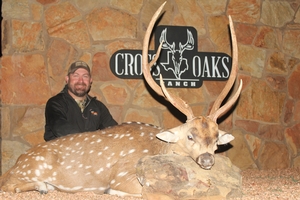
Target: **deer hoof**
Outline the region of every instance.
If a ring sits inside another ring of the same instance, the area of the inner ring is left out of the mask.
[[[46,190],[39,190],[39,193],[42,194],[47,194],[49,192]]]
[[[15,188],[15,192],[18,193],[22,192],[20,188]]]

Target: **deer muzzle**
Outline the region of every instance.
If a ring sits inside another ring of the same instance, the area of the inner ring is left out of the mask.
[[[201,166],[200,167],[207,170],[211,169],[211,168],[214,164],[214,156],[211,154],[206,152],[206,153],[201,154],[197,159],[197,163]]]

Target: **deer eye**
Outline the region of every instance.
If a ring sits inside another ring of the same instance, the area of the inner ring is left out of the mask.
[[[187,136],[188,140],[193,141],[193,137],[190,135]]]

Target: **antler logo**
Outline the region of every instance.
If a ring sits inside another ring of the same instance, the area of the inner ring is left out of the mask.
[[[189,69],[189,65],[186,58],[183,57],[183,52],[186,50],[193,50],[194,48],[194,39],[192,33],[187,28],[187,40],[185,44],[182,44],[180,41],[178,46],[177,44],[177,47],[174,41],[170,44],[167,39],[167,28],[165,28],[161,33],[161,35],[159,41],[161,43],[163,43],[162,48],[162,49],[166,49],[170,51],[168,51],[167,62],[162,62],[161,64],[164,68],[166,71],[171,70],[174,74],[177,79],[181,79],[181,74],[188,70]],[[170,67],[170,56],[172,61],[174,67]]]

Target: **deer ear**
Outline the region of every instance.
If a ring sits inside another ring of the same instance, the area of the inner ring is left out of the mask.
[[[225,132],[226,131],[219,130],[218,142],[216,143],[219,145],[227,144],[228,143],[234,139],[234,136],[230,134]]]
[[[165,131],[160,133],[159,133],[155,136],[158,138],[166,142],[174,142],[174,143],[178,141],[179,137],[178,139],[178,136],[173,133],[169,131]]]

